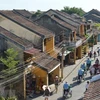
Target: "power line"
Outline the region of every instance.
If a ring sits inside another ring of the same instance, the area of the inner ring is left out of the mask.
[[[15,69],[19,69],[21,73],[22,72],[25,71],[22,69],[26,69],[25,68],[20,66],[16,68],[13,68]],[[4,80],[2,80],[6,82],[1,83],[1,85],[9,81],[11,81],[11,79],[6,80],[8,81]],[[42,57],[40,56],[42,55],[35,57],[37,58]],[[49,53],[53,51],[51,50],[50,50]],[[53,55],[52,55],[53,57],[56,53]],[[12,68],[12,70],[10,70],[10,71],[14,70]],[[49,59],[52,58],[51,56]],[[21,65],[24,66],[26,65]],[[14,76],[17,77],[19,76]],[[12,80],[14,79],[13,77]],[[47,52],[46,54],[48,54]],[[1,75],[3,75],[2,73]],[[5,73],[4,75],[6,75]],[[44,54],[44,56],[45,56],[45,55]],[[32,58],[31,57],[31,59],[32,59]],[[27,65],[28,65],[28,64],[27,63]],[[7,68],[7,70],[8,70],[8,69]],[[1,73],[1,72],[0,71],[0,73]],[[17,72],[17,74],[18,74],[18,73]]]

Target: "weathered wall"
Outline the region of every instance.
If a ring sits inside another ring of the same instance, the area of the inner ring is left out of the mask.
[[[49,16],[45,16],[36,21],[37,23],[41,25],[54,32],[56,41],[55,42],[60,40],[61,34],[62,36],[62,30],[66,36],[68,36],[70,32],[70,30],[66,28],[65,28],[62,26],[58,24],[53,20],[48,17]],[[60,37],[59,38],[59,36],[60,36]]]
[[[1,26],[11,32],[18,36],[26,39],[30,41],[35,45],[39,47],[43,46],[42,45],[42,42],[41,37],[33,32],[30,31],[25,28],[10,20],[0,15],[0,26]]]

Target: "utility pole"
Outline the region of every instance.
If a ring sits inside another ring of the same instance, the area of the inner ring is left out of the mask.
[[[26,71],[23,72],[23,77],[24,89],[24,100],[26,100]]]
[[[63,73],[64,61],[64,57],[65,45],[63,45],[62,49],[61,53],[62,51],[61,62],[61,78],[63,78]]]

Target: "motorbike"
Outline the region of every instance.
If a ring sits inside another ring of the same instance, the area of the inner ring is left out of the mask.
[[[72,90],[70,89],[69,91],[65,91],[65,95],[64,93],[63,98],[66,98],[64,99],[71,97],[72,97]]]
[[[84,75],[82,76],[78,77],[80,76],[77,77],[77,82],[81,83],[83,79],[84,80],[85,80]]]

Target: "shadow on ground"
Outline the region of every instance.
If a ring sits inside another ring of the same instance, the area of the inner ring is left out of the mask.
[[[82,98],[78,99],[79,100],[83,100],[83,96]]]
[[[61,97],[56,100],[67,100],[71,98],[71,97],[66,98],[62,97]]]
[[[34,99],[40,96],[43,96],[43,94],[33,94],[32,96],[32,94],[28,96],[28,98],[33,99]]]

